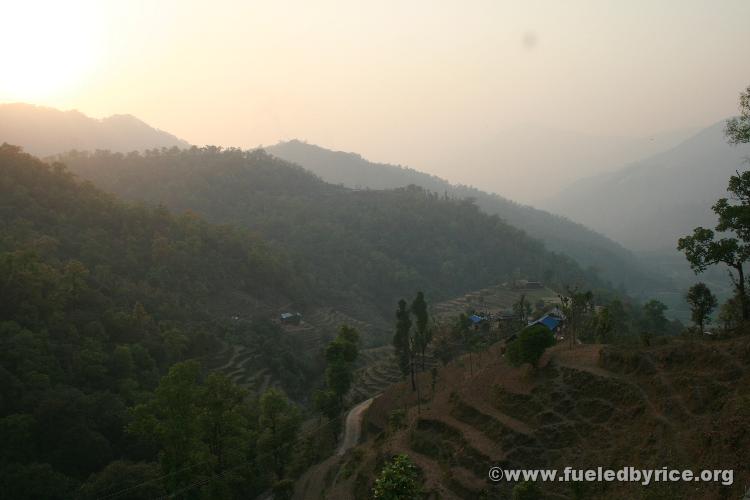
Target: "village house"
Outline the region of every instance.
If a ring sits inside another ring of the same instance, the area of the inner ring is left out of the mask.
[[[298,312],[285,312],[281,313],[279,319],[282,324],[289,324],[298,325],[301,321],[302,315]]]
[[[529,326],[536,325],[541,325],[547,328],[555,335],[555,339],[559,341],[564,339],[564,316],[558,307],[545,314],[536,320],[529,323]]]

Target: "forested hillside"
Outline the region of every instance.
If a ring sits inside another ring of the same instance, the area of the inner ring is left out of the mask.
[[[92,186],[79,184],[61,165],[49,166],[7,144],[0,146],[0,418],[0,495],[9,498],[72,498],[78,485],[112,461],[114,467],[78,495],[84,498],[101,496],[97,488],[122,481],[140,482],[200,460],[188,478],[169,476],[173,486],[221,471],[228,463],[214,465],[198,430],[179,427],[211,415],[191,406],[169,437],[149,429],[160,421],[159,398],[172,397],[184,404],[197,404],[180,395],[179,376],[192,376],[186,383],[198,401],[202,375],[198,364],[177,369],[165,388],[153,393],[170,366],[192,357],[200,361],[230,343],[251,343],[264,352],[257,363],[264,363],[291,395],[302,397],[317,373],[314,359],[303,358],[301,349],[260,317],[253,321],[236,321],[215,312],[213,303],[245,297],[250,302],[260,297],[270,306],[304,296],[305,286],[287,259],[256,236],[242,230],[208,224],[191,213],[175,217],[162,207],[149,208],[122,204]],[[222,396],[242,399],[241,391],[220,377],[205,381],[213,385],[223,425],[233,426],[237,402],[222,410]],[[232,479],[236,485],[262,484],[251,455],[242,456],[246,469]],[[156,462],[180,442],[179,463],[163,462],[160,470]],[[251,448],[245,437],[232,434],[233,446]],[[147,494],[161,491],[161,483],[151,481]],[[125,431],[140,419],[144,427]],[[127,408],[142,405],[137,417]],[[258,423],[246,423],[245,433]],[[141,491],[127,498],[141,498]]]
[[[62,158],[74,172],[107,190],[127,198],[165,205],[177,211],[192,210],[215,222],[237,224],[252,229],[287,249],[303,270],[305,280],[311,283],[318,298],[355,313],[373,305],[379,313],[389,317],[396,298],[421,290],[437,300],[520,276],[547,282],[552,285],[575,284],[602,285],[595,273],[584,271],[570,258],[547,251],[542,244],[496,217],[481,212],[472,202],[448,197],[413,186],[396,190],[360,191],[328,184],[301,168],[270,156],[262,151],[221,150],[217,148],[193,148],[188,150],[167,150],[125,155],[104,152],[68,154]]]
[[[668,287],[668,281],[651,270],[644,269],[627,250],[598,233],[564,218],[504,198],[472,187],[455,185],[435,176],[407,168],[370,162],[355,154],[332,151],[294,140],[266,148],[273,155],[302,166],[321,177],[324,181],[352,188],[387,189],[401,188],[412,184],[440,194],[446,193],[454,198],[472,198],[484,212],[498,215],[512,226],[523,230],[534,238],[543,242],[548,249],[569,255],[585,268],[592,267],[598,270],[603,278],[616,286],[623,285],[634,294]],[[0,137],[7,142],[20,145],[28,152],[41,156],[59,154],[73,150],[84,151],[106,150],[125,153],[163,147],[188,147],[187,143],[168,133],[156,129],[130,115],[118,115],[99,120],[88,117],[77,111],[65,111],[19,103],[0,105]]]
[[[567,254],[585,267],[593,267],[600,271],[603,278],[612,282],[614,286],[624,285],[630,292],[639,293],[670,286],[667,279],[640,265],[629,251],[606,237],[566,218],[511,201],[500,196],[469,186],[453,185],[441,178],[405,167],[370,162],[356,154],[333,151],[313,145],[294,140],[264,148],[271,154],[310,170],[328,182],[354,188],[391,189],[413,184],[438,193],[447,193],[453,197],[474,199],[478,207],[487,213],[499,216],[513,226],[523,230],[534,238],[543,242],[550,250]]]

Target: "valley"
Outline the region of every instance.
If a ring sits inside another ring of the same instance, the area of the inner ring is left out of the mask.
[[[0,102],[0,134],[24,146],[0,145],[0,471],[0,492],[18,500],[193,498],[328,499],[611,499],[735,498],[747,491],[750,412],[750,308],[744,267],[750,256],[750,173],[738,170],[750,138],[750,87],[740,96],[742,115],[703,130],[672,149],[565,188],[546,212],[470,186],[455,185],[430,174],[292,140],[261,149],[193,145],[126,114],[95,120],[79,112]],[[494,481],[487,475],[493,465],[507,470],[626,467],[703,470],[733,473],[732,481],[658,482],[648,485],[624,482]]]
[[[327,182],[343,185],[350,188],[380,190],[401,188],[413,185],[438,193],[471,200],[485,213],[496,215],[540,241],[550,250],[568,255],[584,267],[596,269],[602,279],[615,287],[622,287],[635,295],[646,294],[651,290],[671,288],[670,280],[656,269],[643,265],[629,250],[605,236],[606,232],[596,232],[581,224],[581,220],[576,218],[567,219],[554,212],[549,212],[513,201],[472,186],[454,185],[438,177],[406,167],[371,162],[357,154],[332,150],[295,140],[265,147],[265,151],[272,155],[303,167],[319,176]]]

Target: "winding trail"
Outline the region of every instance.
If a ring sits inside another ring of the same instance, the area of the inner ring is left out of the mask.
[[[320,463],[313,466],[304,473],[297,483],[293,497],[294,500],[307,500],[311,498],[318,498],[311,495],[322,492],[326,489],[325,481],[329,471],[334,467],[338,469],[332,483],[335,485],[341,471],[341,457],[350,449],[357,445],[361,435],[362,419],[364,413],[373,402],[374,397],[360,403],[348,411],[345,420],[344,436],[336,453]]]
[[[375,398],[370,398],[360,403],[351,409],[346,416],[344,434],[342,441],[337,452],[339,456],[343,455],[358,443],[361,434],[362,420],[363,413],[368,409]]]

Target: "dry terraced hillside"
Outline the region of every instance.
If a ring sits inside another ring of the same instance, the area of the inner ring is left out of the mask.
[[[393,385],[375,400],[365,417],[366,441],[339,460],[328,463],[329,475],[318,469],[317,489],[311,489],[304,476],[298,483],[297,498],[366,498],[376,474],[386,459],[399,452],[406,452],[420,468],[430,498],[509,498],[512,485],[487,481],[487,470],[492,464],[508,468],[621,467],[735,469],[734,486],[700,483],[661,483],[647,487],[619,483],[579,485],[548,483],[540,485],[548,498],[613,498],[617,499],[706,498],[740,498],[749,483],[747,460],[750,444],[750,337],[721,341],[675,340],[665,345],[643,349],[596,345],[556,346],[546,354],[538,371],[510,366],[501,355],[499,344],[474,359],[473,376],[466,356],[440,369],[435,394],[431,394],[428,373],[423,374],[420,381],[428,401],[418,409],[412,392],[405,383]],[[406,419],[400,428],[388,423],[394,409],[408,408]]]

